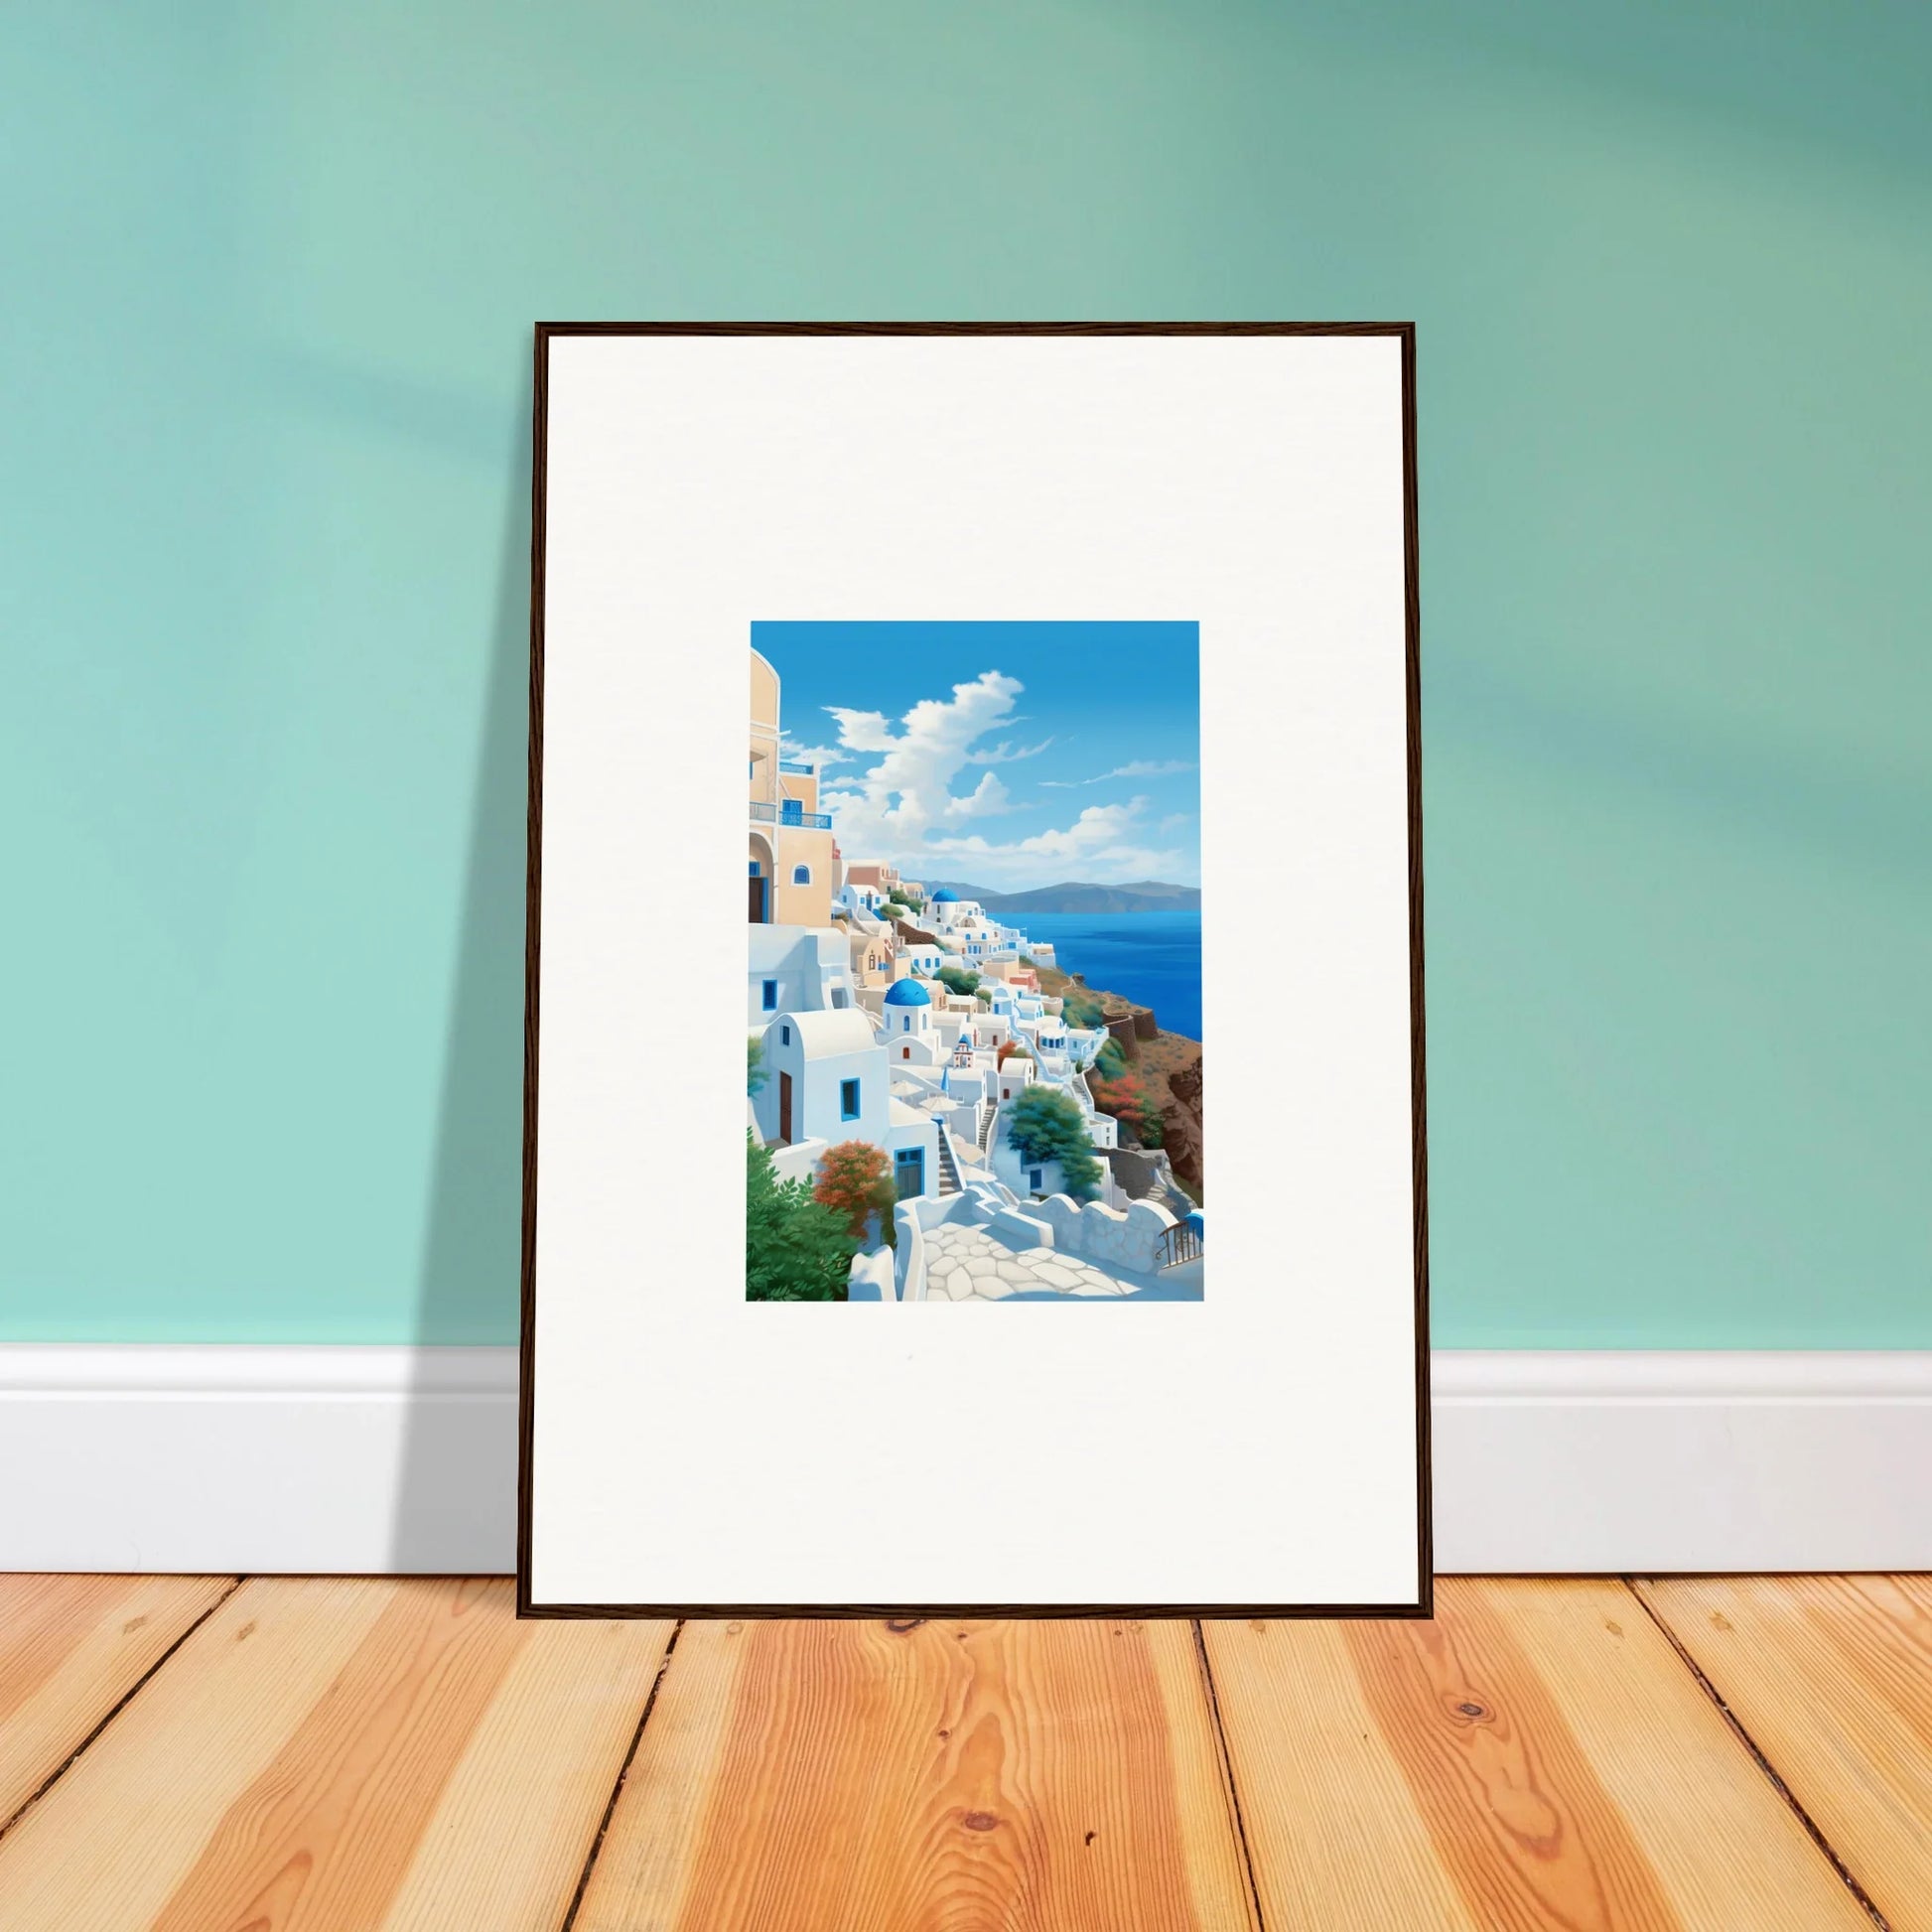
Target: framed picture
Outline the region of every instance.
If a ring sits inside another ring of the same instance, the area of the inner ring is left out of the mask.
[[[1395,325],[545,325],[536,334],[519,1587],[523,1614],[1428,1615],[1431,1600],[1414,331]]]

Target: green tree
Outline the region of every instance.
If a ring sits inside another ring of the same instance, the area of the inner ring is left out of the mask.
[[[815,1200],[806,1180],[779,1181],[768,1152],[748,1133],[746,1282],[748,1301],[846,1301],[851,1261],[857,1246],[841,1214]]]
[[[1099,1192],[1102,1172],[1078,1104],[1068,1095],[1050,1086],[1035,1085],[1025,1089],[1011,1102],[1005,1118],[1008,1139],[1026,1162],[1057,1161],[1068,1192],[1076,1198],[1088,1198]]]
[[[941,964],[935,977],[953,993],[964,996],[975,994],[979,990],[981,976],[969,969],[950,964]]]
[[[817,1202],[843,1215],[852,1239],[863,1243],[871,1217],[877,1213],[886,1244],[896,1246],[893,1212],[897,1193],[885,1152],[863,1140],[851,1140],[829,1147],[820,1160],[812,1193]]]
[[[747,1088],[748,1095],[755,1095],[761,1090],[768,1078],[768,1072],[763,1063],[761,1041],[757,1038],[748,1038],[748,1065]]]

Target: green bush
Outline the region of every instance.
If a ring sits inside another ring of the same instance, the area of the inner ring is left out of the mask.
[[[1084,1030],[1099,1028],[1104,1025],[1105,1011],[1103,1003],[1092,995],[1076,990],[1069,985],[1061,994],[1063,1019],[1069,1027]]]
[[[851,1262],[858,1245],[849,1232],[844,1214],[813,1199],[810,1184],[802,1179],[779,1181],[768,1152],[748,1133],[746,1294],[750,1301],[846,1301]]]
[[[936,977],[951,992],[958,995],[972,995],[979,989],[981,976],[977,973],[959,966],[947,964],[938,969]]]
[[[761,1041],[756,1038],[748,1038],[748,1065],[747,1088],[748,1095],[755,1095],[761,1090],[768,1078],[768,1072],[763,1063]]]
[[[1057,1161],[1068,1192],[1076,1198],[1088,1198],[1099,1192],[1102,1173],[1078,1104],[1068,1095],[1048,1086],[1026,1087],[1010,1104],[1006,1114],[1006,1136],[1025,1161],[1033,1162]]]

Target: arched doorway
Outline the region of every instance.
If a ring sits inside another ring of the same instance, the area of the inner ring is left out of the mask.
[[[750,923],[769,923],[774,915],[774,863],[770,845],[761,837],[755,833],[750,835],[748,919]]]

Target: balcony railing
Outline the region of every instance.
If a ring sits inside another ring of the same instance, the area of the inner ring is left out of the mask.
[[[815,765],[810,762],[780,759],[778,768],[781,773],[796,775],[814,775]]]
[[[762,801],[753,800],[750,804],[750,817],[756,821],[774,821],[782,825],[808,829],[830,830],[832,823],[830,814],[806,812],[786,801],[782,808]]]

